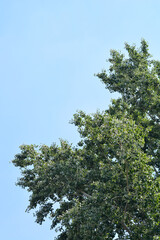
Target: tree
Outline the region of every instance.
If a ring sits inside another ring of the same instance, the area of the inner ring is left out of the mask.
[[[48,215],[52,221],[51,228],[57,228],[60,233],[56,240],[86,240],[90,239],[94,240],[113,239],[126,239],[137,240],[160,239],[160,62],[152,59],[148,49],[148,45],[146,41],[142,39],[140,49],[125,43],[127,57],[117,51],[111,50],[110,67],[108,72],[104,71],[97,75],[105,85],[112,92],[118,92],[121,97],[113,101],[108,110],[90,115],[88,115],[82,111],[77,112],[74,116],[72,122],[78,129],[81,139],[77,146],[73,146],[65,141],[61,140],[59,147],[55,144],[48,146],[24,145],[20,146],[21,152],[15,156],[13,162],[16,167],[20,167],[22,176],[16,184],[26,189],[31,193],[27,210],[35,209],[35,214],[37,223],[41,224]],[[58,207],[54,208],[55,203],[58,203]]]

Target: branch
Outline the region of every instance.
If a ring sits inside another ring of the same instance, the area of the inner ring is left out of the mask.
[[[92,196],[82,191],[80,192],[86,197],[91,198]]]
[[[124,229],[131,235],[132,232],[130,230],[124,222],[123,220],[122,222],[121,222]],[[80,192],[86,197],[91,198],[92,196],[88,194],[83,191]],[[119,197],[121,196],[116,196]],[[114,196],[114,198],[115,198],[115,197]],[[126,205],[126,207],[127,207],[127,206]]]
[[[155,166],[153,166],[155,173],[156,171],[157,176],[159,176],[159,174]]]
[[[131,235],[132,233],[130,230],[123,221],[121,222],[124,229]]]

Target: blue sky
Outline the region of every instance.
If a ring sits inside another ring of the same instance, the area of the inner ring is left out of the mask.
[[[142,37],[149,42],[151,52],[155,59],[160,59],[160,32],[159,28],[160,22],[160,0],[149,0],[80,0],[58,0],[0,0],[0,81],[1,85],[0,92],[0,130],[1,162],[0,187],[1,191],[0,206],[1,216],[0,220],[1,232],[1,240],[26,240],[30,239],[39,240],[53,240],[57,233],[50,231],[49,219],[43,226],[37,225],[31,213],[25,213],[29,196],[26,191],[15,186],[16,179],[20,176],[19,172],[10,162],[19,151],[18,147],[22,144],[46,144],[59,143],[59,138],[67,139],[75,144],[78,139],[76,128],[68,123],[78,108],[92,114],[98,109],[105,110],[108,106],[111,99],[117,96],[109,93],[94,74],[109,66],[106,60],[109,56],[110,49],[124,50],[124,42],[139,44]]]

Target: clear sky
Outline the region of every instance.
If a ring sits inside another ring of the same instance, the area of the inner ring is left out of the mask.
[[[18,147],[22,144],[46,144],[59,143],[59,138],[67,139],[75,144],[78,139],[76,128],[68,123],[78,108],[92,114],[98,109],[105,110],[115,95],[111,95],[94,75],[109,66],[106,60],[109,56],[109,49],[124,50],[124,42],[139,44],[142,37],[149,42],[151,52],[155,59],[160,59],[160,0],[150,0],[45,0],[0,0],[0,6],[0,110],[0,137],[1,161],[0,186],[1,191],[0,204],[0,237],[4,240],[47,240],[55,239],[56,233],[50,230],[49,220],[42,226],[37,225],[31,213],[25,213],[29,196],[26,191],[15,186],[16,179],[20,176],[19,172],[10,162],[19,151]]]

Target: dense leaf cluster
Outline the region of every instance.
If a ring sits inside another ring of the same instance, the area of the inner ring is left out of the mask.
[[[72,123],[77,127],[80,134],[81,140],[75,147],[65,141],[61,140],[59,147],[55,144],[49,146],[21,145],[21,152],[15,156],[13,162],[16,167],[20,167],[22,175],[17,184],[26,189],[31,193],[29,203],[28,210],[35,209],[36,220],[40,225],[48,215],[52,220],[51,228],[56,228],[59,232],[58,240],[89,240],[118,239],[145,240],[160,239],[160,118],[160,62],[151,59],[146,41],[142,39],[140,49],[125,43],[127,57],[116,51],[111,51],[110,64],[110,68],[108,72],[104,71],[97,75],[111,92],[118,92],[121,97],[116,100],[112,100],[112,104],[105,112],[88,115],[81,111],[75,114],[73,118]]]

